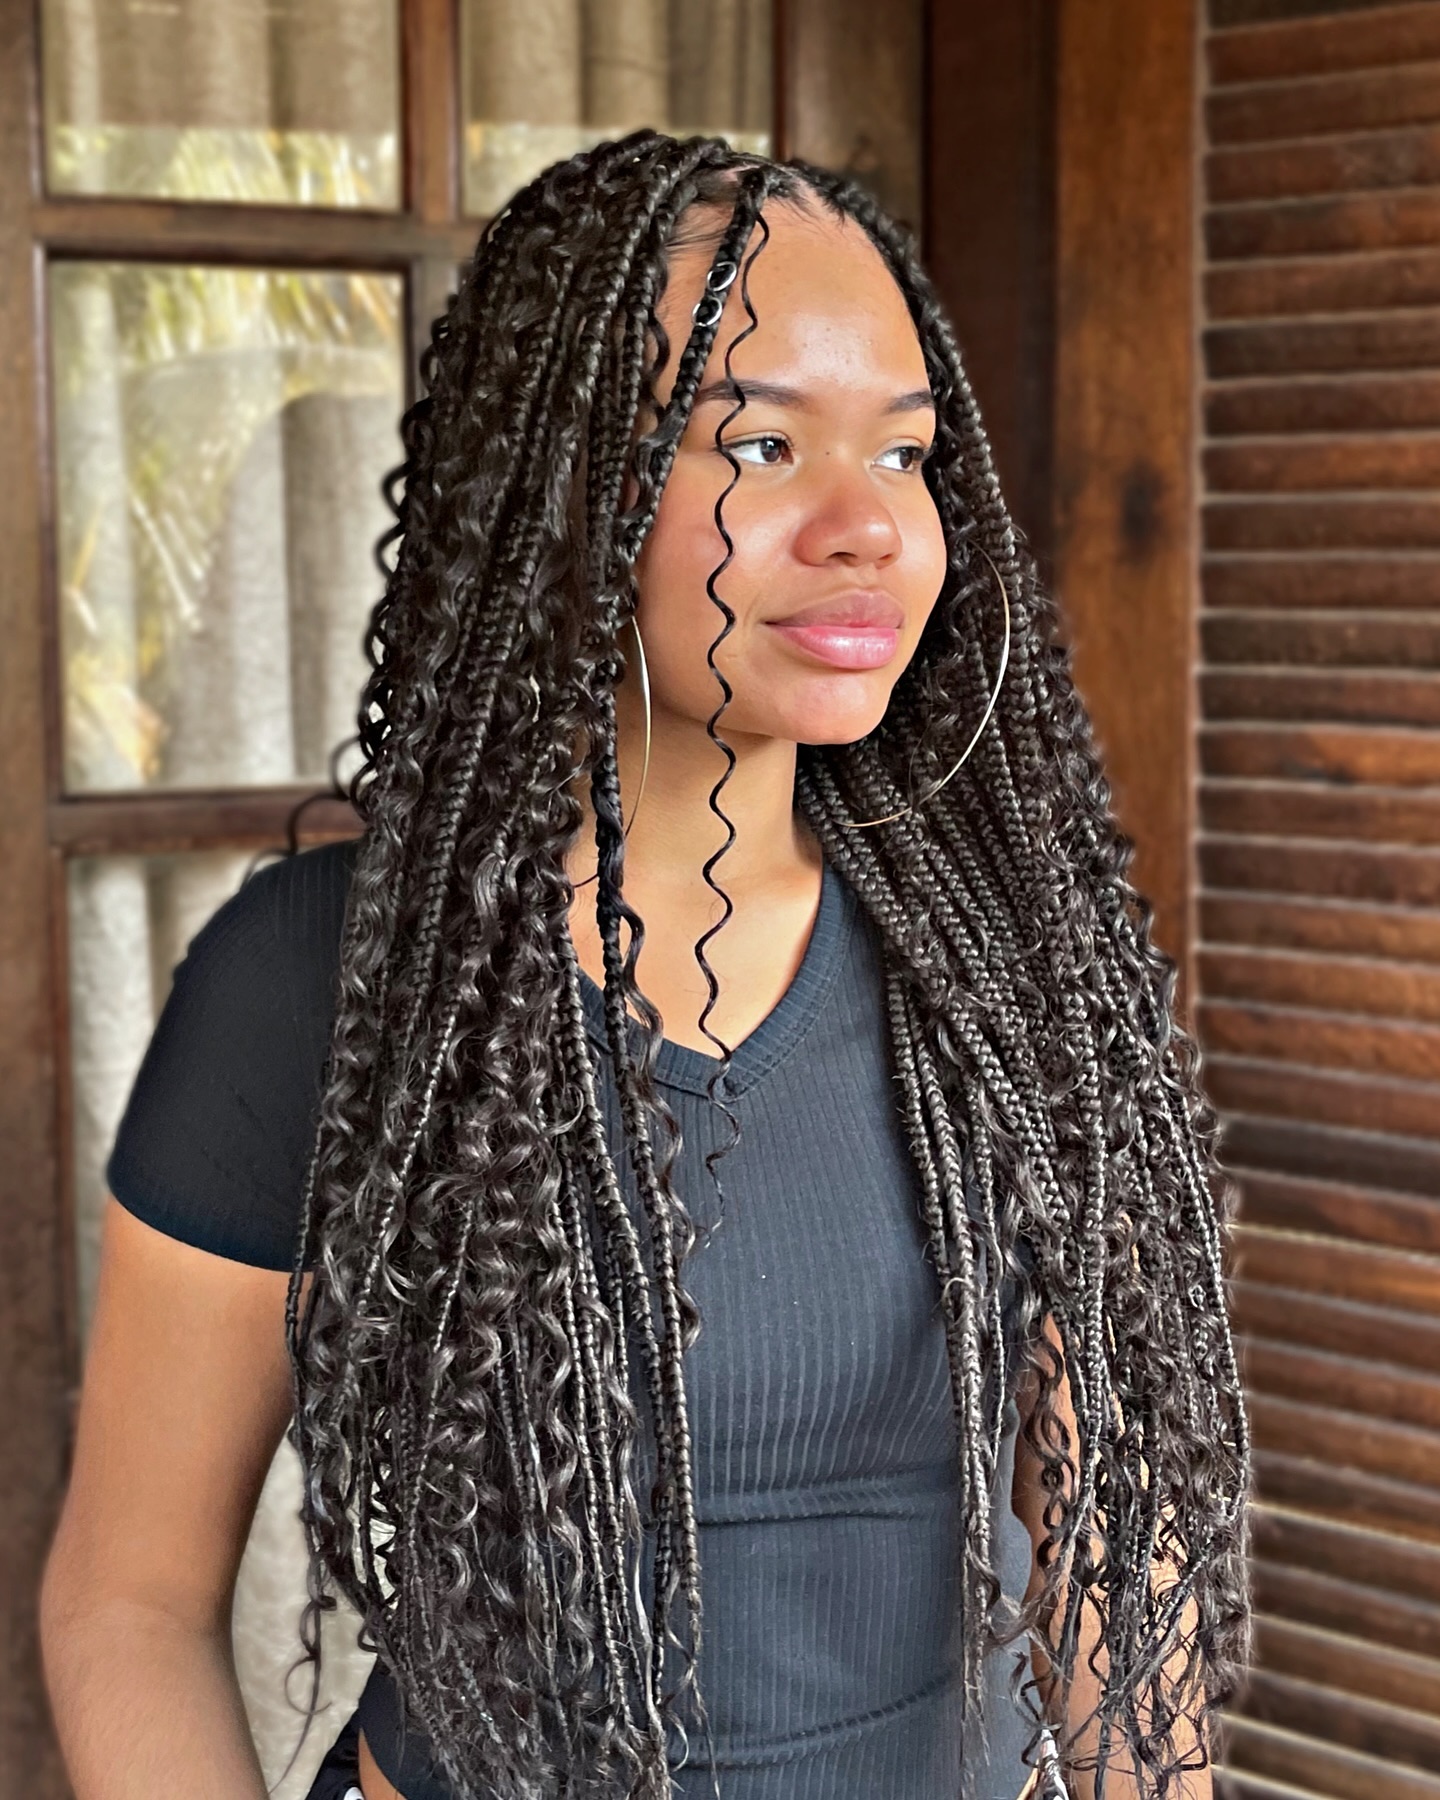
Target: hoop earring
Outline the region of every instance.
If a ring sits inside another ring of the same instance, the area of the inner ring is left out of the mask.
[[[645,739],[641,778],[629,820],[623,827],[623,838],[628,839],[643,798],[651,759],[652,731],[652,702],[647,660],[637,620],[633,612],[628,621],[632,627],[637,647],[645,718]],[[596,874],[572,885],[577,889],[598,879],[598,869]]]
[[[1008,590],[998,567],[985,549],[977,544],[977,548],[991,569],[1004,606],[1004,635],[1001,656],[995,684],[980,720],[962,754],[946,775],[919,799],[889,815],[866,821],[852,822],[852,828],[861,829],[891,822],[927,802],[947,784],[970,756],[995,710],[1008,665],[1011,645],[1011,611]]]

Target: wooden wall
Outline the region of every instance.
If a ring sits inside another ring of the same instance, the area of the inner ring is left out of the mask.
[[[1260,1799],[1282,1791],[1370,1800],[1440,1798],[1440,4],[1388,6],[1213,0],[1204,50],[1203,519],[1199,764],[1199,1014],[1212,1094],[1227,1118],[1227,1156],[1244,1183],[1236,1309],[1245,1338],[1258,1457],[1256,1565],[1260,1660],[1229,1749],[1244,1794]]]
[[[1139,842],[1136,880],[1160,900],[1160,941],[1190,963],[1208,1079],[1243,1193],[1235,1291],[1256,1432],[1258,1669],[1229,1729],[1230,1781],[1244,1800],[1440,1800],[1440,0],[1210,0],[1198,20],[1186,0],[1059,0],[984,11],[951,0],[933,9],[927,254],[958,325],[1014,508],[1052,575],[1077,644],[1077,670],[1115,780],[1120,821]]]
[[[1051,488],[1054,333],[1053,299],[1055,10],[1051,0],[1014,0],[1006,6],[975,8],[952,0],[932,7],[925,70],[927,84],[924,225],[925,261],[946,303],[979,402],[1010,513],[1047,573],[1052,545]]]
[[[1075,643],[1075,677],[1091,711],[1122,826],[1137,844],[1132,878],[1155,907],[1155,937],[1179,962],[1188,988],[1192,927],[1195,519],[1193,462],[1194,344],[1191,285],[1193,279],[1195,18],[1193,0],[1064,0],[1057,10],[1055,356],[1053,515],[1055,587]]]
[[[1195,23],[1192,0],[1020,0],[1005,8],[976,8],[952,0],[931,9],[925,254],[952,316],[989,431],[1010,509],[1059,599],[1124,829],[1138,847],[1132,878],[1156,905],[1156,937],[1184,968],[1191,945],[1195,565],[1193,250]]]

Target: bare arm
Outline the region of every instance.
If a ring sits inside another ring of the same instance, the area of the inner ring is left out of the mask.
[[[240,1559],[264,1478],[289,1416],[292,1397],[282,1328],[287,1277],[208,1254],[153,1230],[111,1200],[106,1205],[98,1299],[87,1359],[71,1483],[42,1584],[41,1628],[48,1689],[76,1800],[153,1800],[157,1794],[184,1794],[198,1800],[264,1800],[265,1788],[236,1683],[229,1638],[231,1600]]]
[[[1029,1531],[1036,1553],[1027,1598],[1038,1592],[1042,1585],[1037,1552],[1045,1536],[1044,1511],[1047,1496],[1040,1480],[1042,1466],[1027,1444],[1022,1426],[1034,1399],[1033,1391],[1023,1390],[1019,1398],[1022,1428],[1017,1437],[1013,1507]],[[1100,1673],[1089,1666],[1099,1640],[1099,1623],[1091,1608],[1083,1610],[1075,1672],[1071,1686],[1068,1723],[1073,1731],[1097,1710],[1102,1692],[1104,1656],[1095,1657]],[[1213,1786],[1209,1767],[1188,1773],[1176,1790],[1177,1800],[1212,1800]],[[1134,1776],[1123,1766],[1107,1771],[1106,1800],[1142,1800]],[[1068,1379],[1063,1376],[1055,1398],[1057,1414],[1069,1434],[1072,1446],[1079,1440]],[[1094,1800],[1094,1775],[1088,1770],[1066,1776],[1074,1800]],[[1177,1724],[1176,1745],[1187,1757],[1196,1745],[1193,1730]],[[1095,1724],[1078,1739],[1081,1752],[1093,1752],[1098,1741],[1098,1728]],[[1051,1670],[1038,1653],[1035,1660],[1036,1676],[1044,1683]],[[1059,1353],[1059,1333],[1050,1319],[1046,1320],[1046,1334]],[[1188,1630],[1194,1627],[1193,1606],[1185,1616]]]

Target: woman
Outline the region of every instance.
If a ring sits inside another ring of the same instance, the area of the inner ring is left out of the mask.
[[[643,132],[551,168],[496,219],[432,344],[424,397],[405,418],[405,482],[362,718],[361,842],[306,853],[255,877],[191,946],[121,1127],[73,1482],[46,1581],[45,1642],[56,1711],[79,1800],[179,1791],[254,1800],[263,1792],[224,1646],[229,1593],[260,1480],[293,1406],[319,1612],[336,1586],[364,1613],[378,1667],[313,1792],[384,1797],[713,1794],[732,1800],[1012,1799],[1036,1771],[1077,1795],[1208,1795],[1207,1724],[1244,1658],[1246,1434],[1224,1303],[1212,1120],[1171,1012],[1172,970],[1150,939],[1049,607],[1016,543],[952,338],[906,238],[857,189],[820,171]]]

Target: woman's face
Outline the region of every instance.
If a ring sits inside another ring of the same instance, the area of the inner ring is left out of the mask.
[[[774,204],[765,212],[771,235],[749,270],[749,290],[759,327],[735,348],[731,367],[748,400],[723,434],[742,471],[722,510],[735,553],[715,584],[737,621],[713,658],[734,692],[716,730],[732,744],[746,733],[804,743],[852,743],[876,727],[914,650],[942,583],[947,558],[940,522],[920,467],[936,423],[924,359],[903,297],[876,249],[853,222]],[[726,349],[749,324],[735,281],[698,397],[637,568],[639,617],[655,709],[703,723],[722,697],[705,655],[725,623],[705,584],[726,553],[714,511],[734,472],[715,442],[716,430],[736,403],[724,387]],[[660,316],[673,348],[659,392],[665,397],[714,253],[702,246],[675,251]]]

